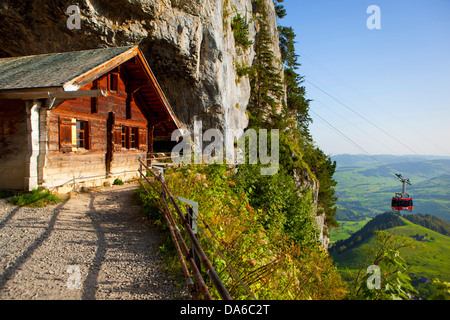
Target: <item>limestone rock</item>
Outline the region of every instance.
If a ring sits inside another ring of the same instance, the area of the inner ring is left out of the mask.
[[[191,128],[194,120],[203,120],[203,129],[216,128],[223,130],[231,128],[244,129],[248,124],[246,110],[250,94],[250,83],[247,77],[238,79],[236,73],[236,62],[248,65],[252,64],[255,54],[252,48],[244,51],[236,47],[230,23],[231,19],[238,13],[246,18],[250,27],[250,40],[254,40],[256,31],[252,16],[253,9],[251,0],[50,0],[2,0],[0,4],[0,57],[71,51],[113,46],[135,45],[139,44],[179,119],[187,128]],[[69,29],[66,23],[71,13],[66,10],[71,5],[77,5],[81,12],[81,29]],[[272,0],[267,0],[274,41],[274,54],[279,55],[276,17]]]

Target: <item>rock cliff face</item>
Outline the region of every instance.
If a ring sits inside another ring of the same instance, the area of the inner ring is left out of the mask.
[[[308,172],[307,168],[305,168],[301,171],[294,170],[294,177],[297,182],[296,186],[301,190],[312,190],[312,198],[314,209],[314,213],[317,226],[318,230],[317,238],[322,247],[326,250],[328,249],[330,239],[328,235],[327,236],[325,230],[327,227],[325,221],[325,214],[318,215],[319,197],[319,193],[320,185],[318,180],[312,178]]]
[[[253,9],[251,0],[81,0],[77,1],[51,0],[1,0],[0,5],[0,56],[13,56],[90,49],[109,46],[119,46],[139,44],[178,117],[182,123],[188,127],[196,120],[203,120],[203,128],[218,128],[224,130],[230,128],[245,128],[249,120],[245,113],[250,93],[250,85],[247,78],[238,79],[236,73],[236,63],[251,65],[254,58],[254,51],[250,48],[244,51],[236,46],[231,25],[231,19],[238,14],[247,19],[250,29],[249,39],[253,40],[256,33],[255,24],[251,21]],[[72,12],[66,12],[69,5],[76,5],[81,9],[81,29],[68,29],[66,22]],[[276,17],[272,0],[266,0],[270,13],[275,55],[279,54],[278,41],[276,31]]]
[[[257,29],[253,19],[254,8],[251,0],[32,0],[1,0],[0,5],[0,57],[15,56],[81,50],[112,46],[139,45],[157,78],[178,118],[187,129],[191,129],[195,120],[202,120],[204,129],[217,128],[223,131],[230,129],[245,129],[248,124],[247,107],[250,95],[250,83],[247,77],[237,77],[237,66],[251,66],[256,55],[252,47],[244,49],[236,44],[231,25],[232,19],[238,15],[244,18],[249,26],[249,40],[254,42]],[[276,57],[281,57],[278,42],[277,23],[273,0],[264,0],[268,9],[270,32],[273,38],[273,51]],[[80,10],[80,29],[69,29],[66,22],[73,12],[66,12],[70,5],[77,5]],[[312,188],[319,188],[315,184]]]

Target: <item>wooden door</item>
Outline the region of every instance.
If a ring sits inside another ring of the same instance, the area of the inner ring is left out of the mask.
[[[114,140],[115,116],[114,112],[110,112],[108,113],[107,126],[107,137],[106,141],[107,141],[106,163],[106,173],[107,175],[111,174],[111,164],[113,159],[114,147]]]

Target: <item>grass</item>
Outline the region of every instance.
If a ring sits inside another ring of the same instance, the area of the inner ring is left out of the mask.
[[[404,219],[407,225],[394,228],[394,232],[401,235],[412,236],[416,234],[425,235],[426,233],[431,241],[423,242],[421,246],[414,250],[412,249],[405,249],[404,256],[411,268],[410,272],[427,275],[430,277],[436,277],[444,281],[450,281],[450,254],[450,237],[443,235],[421,226],[416,225]]]
[[[360,221],[338,221],[339,225],[338,231],[334,230],[333,230],[330,235],[330,243],[334,243],[339,240],[343,240],[348,238],[349,236],[363,227],[367,222],[371,220],[370,218],[365,218],[364,220]]]
[[[23,192],[19,193],[9,200],[12,204],[20,206],[35,207],[46,207],[44,206],[60,203],[66,199],[51,193],[49,190],[37,189],[30,192]]]

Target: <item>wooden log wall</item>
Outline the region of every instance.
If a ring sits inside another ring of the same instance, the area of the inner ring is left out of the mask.
[[[61,118],[66,119],[74,118],[78,120],[90,122],[90,152],[106,152],[107,147],[106,142],[107,137],[106,130],[106,125],[109,112],[114,112],[115,116],[115,125],[118,130],[123,126],[130,127],[139,128],[140,136],[140,144],[141,152],[147,150],[147,120],[139,108],[134,99],[130,98],[133,93],[127,93],[126,84],[117,72],[112,72],[100,78],[95,82],[85,86],[80,90],[90,90],[94,88],[108,91],[108,97],[92,98],[82,98],[71,100],[67,100],[60,104],[51,112],[50,119],[50,142],[49,147],[50,151],[60,151],[59,138],[59,122]],[[110,74],[116,74],[118,79],[118,88],[117,92],[109,91],[108,86]],[[125,148],[120,148],[119,152],[131,152]],[[127,113],[127,99],[129,108]],[[95,112],[92,105],[96,105]],[[97,103],[93,102],[97,99]]]
[[[70,100],[66,100],[49,112],[48,121],[48,143],[47,166],[45,172],[44,183],[48,186],[68,181],[72,177],[91,176],[130,170],[138,169],[138,154],[145,154],[148,150],[148,121],[134,99],[132,93],[128,90],[125,82],[117,71],[114,70],[79,90],[87,90],[100,89],[108,92],[108,97],[92,98],[82,98]],[[86,122],[88,126],[86,133],[89,137],[85,149],[70,148],[70,142],[62,143],[64,131],[70,130],[70,123],[72,119]],[[114,146],[111,164],[107,164],[108,160],[108,137],[107,122],[110,112],[114,112],[113,134],[109,135]],[[123,126],[128,128],[128,138],[130,140],[131,128],[135,128],[137,143],[134,149],[129,143],[122,148],[121,134]],[[111,91],[111,81],[115,82],[115,90]],[[62,123],[66,126],[64,130]]]

